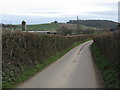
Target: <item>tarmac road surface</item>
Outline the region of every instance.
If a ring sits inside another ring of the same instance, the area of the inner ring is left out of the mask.
[[[15,88],[99,88],[101,87],[99,82],[99,78],[96,71],[92,58],[90,50],[90,45],[91,45],[93,41],[88,41],[76,47],[70,51],[58,60],[37,74],[33,77],[23,83],[16,86]]]

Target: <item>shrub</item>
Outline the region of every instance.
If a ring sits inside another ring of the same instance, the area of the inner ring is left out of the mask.
[[[75,42],[82,41],[83,41],[89,38],[89,36],[87,35],[78,36],[74,37],[69,37],[53,35],[43,35],[35,33],[21,32],[20,30],[19,32],[15,31],[13,32],[4,32],[2,36],[2,46],[3,50],[2,55],[2,63],[3,81],[3,85],[5,81],[10,82],[10,83],[14,81],[14,78],[20,75],[21,75],[21,73],[26,71],[30,69],[35,67],[35,66],[39,64],[43,64],[47,58],[53,55],[57,52],[58,52],[67,48]]]
[[[112,63],[112,67],[115,67],[117,71],[117,75],[118,79],[117,82],[118,80],[118,86],[120,86],[120,31],[118,31],[116,32],[110,33],[106,33],[98,35],[99,36],[94,36],[93,41],[94,39],[94,44],[98,45],[97,46],[103,54],[106,59],[106,61],[107,59],[110,64],[111,62],[110,66]]]

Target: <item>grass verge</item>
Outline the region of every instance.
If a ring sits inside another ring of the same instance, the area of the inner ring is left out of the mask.
[[[109,59],[108,61],[100,51],[98,47],[93,43],[91,46],[91,48],[92,54],[98,67],[99,68],[101,73],[106,85],[105,84],[106,88],[118,88],[117,79],[117,73],[116,68],[112,65],[113,64],[109,62]]]
[[[90,39],[80,42],[73,43],[73,45],[72,45],[68,48],[64,50],[63,50],[60,52],[58,52],[54,55],[46,59],[44,63],[42,64],[35,65],[37,66],[34,68],[32,68],[25,72],[21,73],[21,75],[17,77],[14,78],[13,82],[9,82],[5,81],[2,86],[4,88],[11,88],[18,84],[19,83],[23,82],[33,76],[38,72],[39,72],[46,67],[52,63],[57,60],[69,51],[75,47],[87,41],[92,40]]]

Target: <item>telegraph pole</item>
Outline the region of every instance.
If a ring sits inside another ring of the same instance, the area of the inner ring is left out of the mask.
[[[81,32],[80,31],[79,22],[79,17],[77,15],[77,33]]]

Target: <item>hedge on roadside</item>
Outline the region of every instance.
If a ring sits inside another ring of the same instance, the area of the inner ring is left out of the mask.
[[[87,35],[84,35],[72,37],[68,37],[57,35],[43,35],[35,33],[21,32],[14,31],[13,33],[9,32],[3,33],[2,38],[2,65],[3,83],[4,85],[4,81],[13,82],[15,77],[16,77],[22,74],[21,73],[26,71],[30,69],[30,68],[34,68],[37,64],[43,64],[45,60],[46,59],[51,56],[55,54],[55,53],[65,49],[69,47],[75,42],[83,41],[89,38],[91,36]]]
[[[94,43],[95,44],[96,44],[99,49],[102,53],[106,59],[110,64],[109,65],[112,69],[113,67],[116,68],[117,74],[117,78],[118,86],[120,86],[120,31],[115,31],[117,32],[106,33],[98,35],[93,37]],[[107,67],[106,68],[107,70]]]

